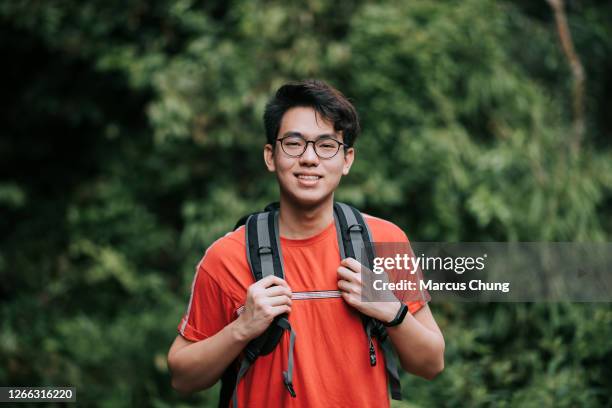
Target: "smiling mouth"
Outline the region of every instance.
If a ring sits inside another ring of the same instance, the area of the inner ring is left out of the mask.
[[[318,176],[315,174],[296,174],[295,176],[299,179],[297,180],[312,181],[316,181],[324,177],[322,176]]]
[[[321,176],[313,175],[305,175],[299,174],[297,175],[296,175],[298,179],[311,181],[315,181],[321,178]]]

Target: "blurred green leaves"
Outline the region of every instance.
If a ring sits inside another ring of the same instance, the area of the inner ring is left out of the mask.
[[[373,215],[385,217],[401,226],[412,240],[469,241],[508,240],[609,241],[612,228],[612,154],[609,141],[609,71],[612,67],[609,19],[612,7],[593,1],[573,1],[567,10],[577,49],[587,70],[587,136],[579,156],[571,154],[568,145],[571,129],[570,78],[546,2],[509,1],[331,2],[323,1],[291,2],[162,0],[38,2],[22,0],[0,4],[0,36],[7,68],[1,78],[9,107],[1,112],[4,125],[0,148],[0,356],[0,383],[8,385],[74,384],[84,405],[214,406],[218,388],[185,399],[171,390],[164,358],[188,299],[194,268],[208,245],[231,229],[238,218],[277,198],[276,182],[262,164],[264,105],[275,89],[287,80],[314,77],[326,79],[347,95],[359,109],[363,131],[356,144],[357,161],[336,195]],[[608,404],[612,362],[612,312],[608,305],[521,304],[440,304],[431,306],[447,339],[446,371],[432,383],[404,374],[405,402],[396,406],[595,406]]]

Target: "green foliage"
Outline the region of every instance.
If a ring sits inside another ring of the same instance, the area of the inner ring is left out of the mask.
[[[612,154],[610,143],[611,6],[597,2],[575,1],[567,11],[577,51],[587,71],[587,134],[578,154],[571,151],[571,76],[558,42],[550,9],[545,2],[487,0],[394,2],[312,0],[302,4],[274,1],[199,2],[194,0],[53,2],[9,1],[0,4],[0,40],[4,53],[3,89],[9,106],[1,112],[4,126],[0,147],[0,283],[0,385],[75,385],[82,404],[106,406],[214,406],[218,388],[183,398],[171,390],[165,356],[188,299],[194,268],[207,246],[231,228],[240,216],[276,198],[276,182],[262,164],[263,127],[260,120],[269,95],[286,80],[315,76],[330,81],[356,102],[364,130],[357,142],[357,162],[338,192],[338,198],[401,225],[413,240],[466,241],[492,240],[607,241],[612,229]],[[405,402],[393,406],[608,406],[612,361],[612,311],[608,305],[562,304],[435,304],[431,306],[447,340],[446,371],[432,383],[404,374]]]

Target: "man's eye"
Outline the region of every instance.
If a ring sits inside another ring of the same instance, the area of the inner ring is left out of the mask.
[[[319,146],[324,149],[334,149],[336,146],[332,143],[322,143],[324,144],[320,144]]]
[[[285,144],[290,147],[296,147],[301,146],[301,143],[296,141],[287,141]]]

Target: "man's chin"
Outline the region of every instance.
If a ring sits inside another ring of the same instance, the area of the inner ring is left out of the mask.
[[[333,192],[326,194],[317,193],[313,191],[309,193],[288,194],[286,197],[287,201],[291,203],[293,206],[304,209],[312,209],[323,205],[333,198]]]

